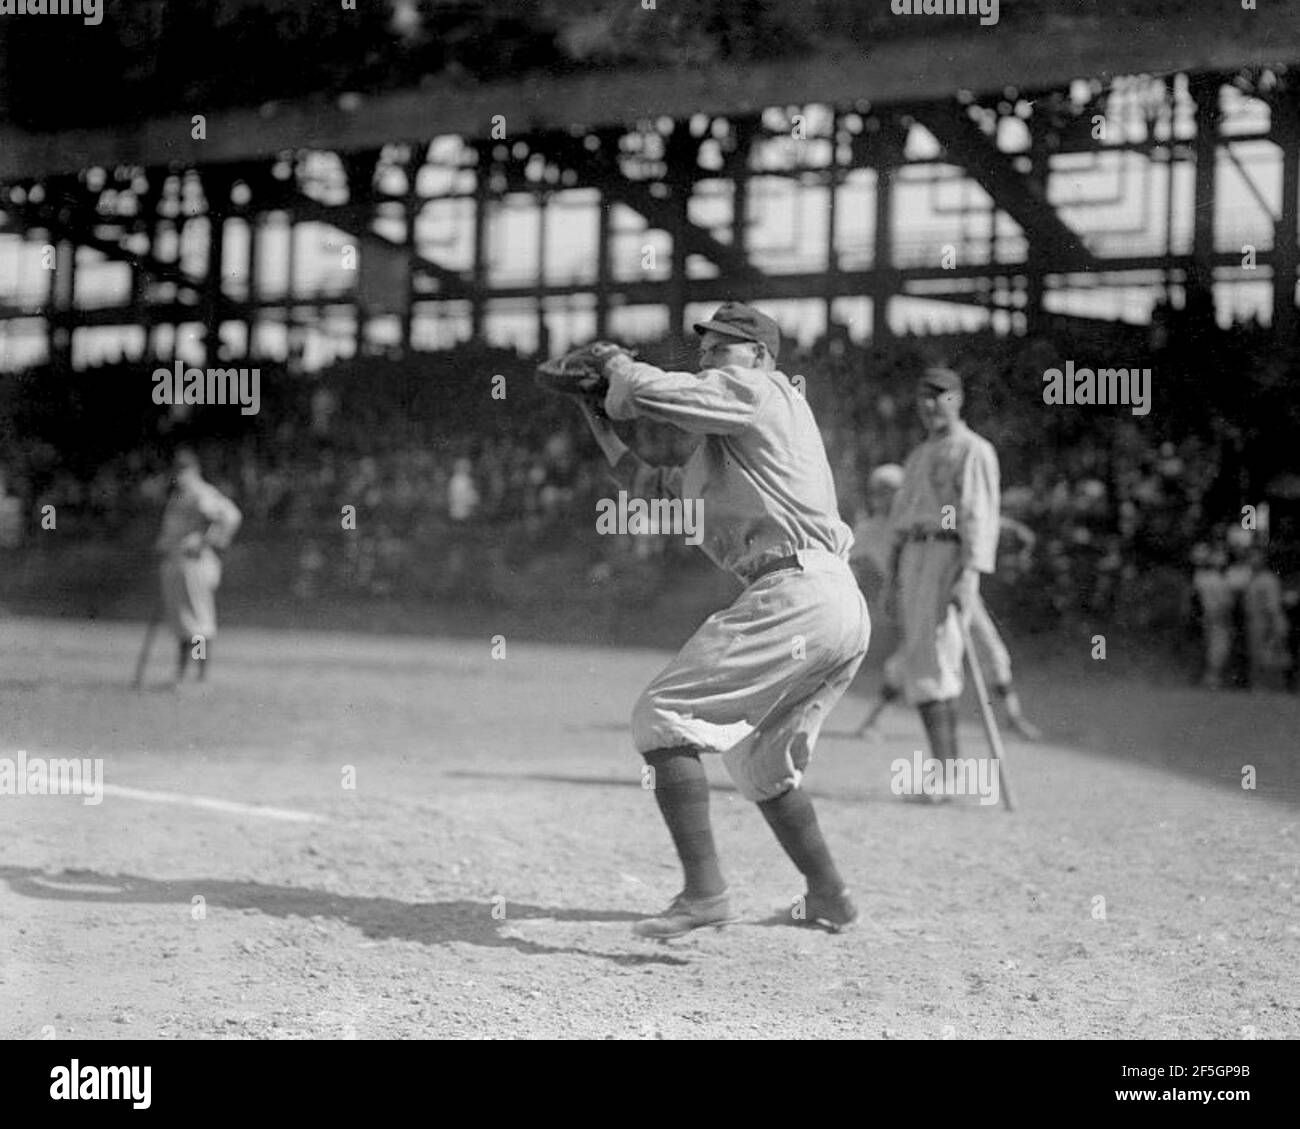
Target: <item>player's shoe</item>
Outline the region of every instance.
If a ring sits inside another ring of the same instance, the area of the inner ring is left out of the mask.
[[[723,926],[738,920],[732,909],[729,891],[716,896],[703,898],[687,898],[684,893],[677,895],[662,914],[635,923],[632,928],[634,934],[641,937],[661,940],[679,936],[698,928]]]
[[[793,919],[804,925],[822,925],[834,933],[843,932],[852,927],[859,917],[859,911],[848,890],[844,889],[835,895],[819,894],[808,891],[803,898],[803,917],[795,917],[795,909],[791,911]]]

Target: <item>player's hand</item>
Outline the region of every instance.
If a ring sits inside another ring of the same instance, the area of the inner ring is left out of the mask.
[[[979,573],[976,569],[965,568],[954,584],[950,596],[950,602],[955,605],[962,614],[970,614],[978,597],[979,585]]]

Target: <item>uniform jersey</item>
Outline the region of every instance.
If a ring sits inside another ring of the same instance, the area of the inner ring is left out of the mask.
[[[904,479],[889,514],[898,540],[914,532],[932,533],[955,532],[959,541],[962,568],[972,567],[983,573],[994,573],[999,532],[1000,480],[997,456],[991,444],[971,430],[965,423],[958,420],[947,434],[927,439],[909,455],[904,465]]]
[[[699,499],[702,504],[703,550],[714,563],[745,581],[767,562],[808,549],[823,550],[844,560],[852,543],[852,532],[839,516],[835,487],[818,426],[805,400],[783,373],[730,366],[694,374],[664,371],[623,357],[610,363],[606,411],[612,419],[648,418],[705,438],[682,467],[653,467],[629,451],[614,469],[615,476],[634,496]]]
[[[193,544],[192,535],[204,536],[213,547],[220,549],[227,547],[241,524],[242,516],[237,506],[213,486],[197,476],[186,476],[165,508],[161,530],[155,546],[160,553],[168,554],[183,550]]]

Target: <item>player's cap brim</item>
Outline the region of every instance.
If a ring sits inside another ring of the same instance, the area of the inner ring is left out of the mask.
[[[732,324],[712,321],[694,324],[694,330],[701,335],[710,331],[736,338],[740,340],[763,344],[759,337]]]

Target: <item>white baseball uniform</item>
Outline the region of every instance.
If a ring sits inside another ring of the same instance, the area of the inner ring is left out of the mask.
[[[962,691],[962,639],[956,608],[950,602],[952,590],[963,568],[972,567],[985,574],[994,572],[999,529],[1000,475],[995,449],[959,420],[946,435],[929,438],[912,451],[904,466],[904,479],[889,514],[897,545],[902,544],[899,559],[900,604],[904,637],[904,690],[910,704],[958,697]]]
[[[614,475],[633,497],[699,499],[703,550],[712,561],[747,585],[733,604],[709,617],[643,693],[633,710],[633,738],[638,752],[685,745],[720,754],[739,791],[754,802],[774,798],[801,780],[822,724],[857,672],[869,645],[870,623],[867,608],[846,560],[853,536],[838,514],[836,494],[821,435],[808,404],[784,373],[731,366],[694,373],[670,372],[619,357],[606,368],[611,382],[604,406],[612,419],[647,418],[705,437],[682,467],[653,467],[628,451],[614,468]]]
[[[164,510],[162,528],[154,548],[162,555],[159,573],[166,619],[179,639],[214,638],[217,630],[215,592],[221,581],[221,563],[215,549],[227,547],[242,522],[242,514],[236,505],[197,474],[185,474]]]

